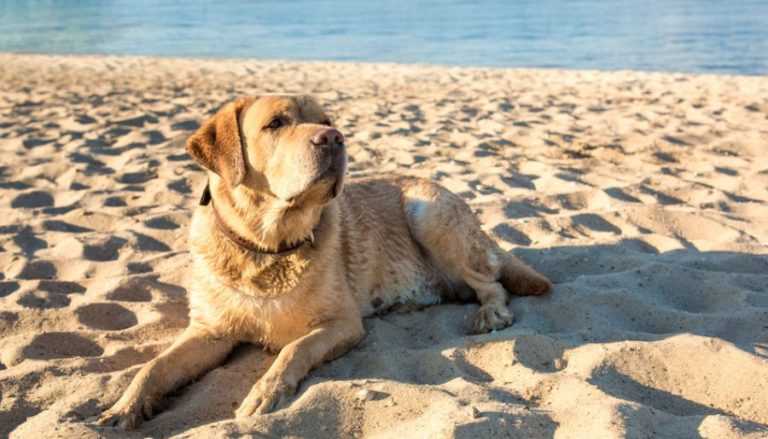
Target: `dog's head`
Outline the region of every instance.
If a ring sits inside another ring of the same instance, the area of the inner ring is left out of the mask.
[[[343,135],[333,127],[330,119],[316,101],[309,96],[293,95],[269,95],[255,98],[241,98],[223,107],[188,140],[186,146],[188,153],[201,165],[219,176],[232,190],[241,185],[266,197],[272,197],[287,204],[301,203],[324,204],[335,198],[342,191],[347,161]]]

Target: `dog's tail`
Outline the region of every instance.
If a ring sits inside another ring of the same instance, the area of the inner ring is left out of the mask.
[[[551,289],[552,285],[549,280],[509,252],[500,251],[501,255],[500,282],[511,295],[523,296],[532,295],[540,295],[546,293]]]

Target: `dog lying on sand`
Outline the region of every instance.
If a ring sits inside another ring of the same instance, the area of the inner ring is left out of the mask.
[[[479,334],[508,327],[514,319],[505,306],[510,295],[538,295],[550,290],[550,281],[501,248],[485,234],[466,204],[458,197],[432,181],[404,176],[368,178],[345,182],[347,160],[344,139],[315,99],[307,96],[269,96],[242,98],[225,106],[187,141],[187,153],[209,172],[209,182],[190,225],[190,247],[194,265],[189,293],[190,325],[173,344],[139,371],[122,397],[96,421],[130,430],[151,414],[162,396],[222,363],[236,344],[251,341],[279,354],[273,364],[254,386],[235,413],[237,417],[269,412],[292,396],[298,384],[312,368],[342,355],[365,336],[361,318],[394,309],[413,309],[447,300],[478,300],[480,304],[470,330]]]

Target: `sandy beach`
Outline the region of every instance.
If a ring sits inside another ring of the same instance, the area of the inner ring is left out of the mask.
[[[123,433],[87,423],[118,398],[140,366],[169,345],[187,323],[188,224],[205,182],[204,172],[184,153],[184,140],[219,107],[238,96],[274,92],[310,92],[323,102],[348,140],[351,177],[397,172],[435,179],[467,200],[491,237],[554,281],[554,291],[542,298],[513,298],[509,305],[517,320],[509,329],[480,336],[465,335],[477,304],[448,303],[417,312],[365,319],[366,339],[347,355],[311,372],[290,404],[271,414],[235,421],[232,414],[273,358],[254,345],[240,346],[225,364],[166,398],[167,408],[128,436],[225,437],[484,437],[676,437],[768,437],[768,77],[516,69],[493,69],[317,62],[214,61],[127,57],[74,57],[0,54],[0,437],[124,437]]]

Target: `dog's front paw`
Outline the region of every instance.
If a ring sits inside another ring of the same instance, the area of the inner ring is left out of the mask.
[[[475,316],[473,325],[472,332],[476,334],[486,333],[495,330],[501,330],[511,325],[514,320],[513,314],[506,309],[506,307],[498,305],[483,305],[478,310]]]
[[[95,424],[112,427],[117,427],[123,430],[131,430],[137,427],[143,421],[144,417],[150,418],[152,414],[151,405],[143,403],[124,404],[119,401],[112,407],[101,414],[94,422]]]
[[[271,412],[277,406],[284,402],[295,393],[296,386],[290,384],[279,378],[266,377],[262,377],[251,390],[238,409],[235,414],[237,418],[249,417],[253,414],[263,414]]]

